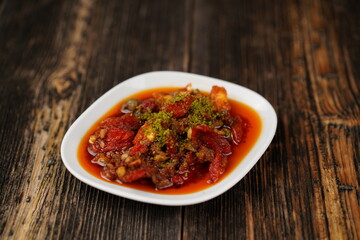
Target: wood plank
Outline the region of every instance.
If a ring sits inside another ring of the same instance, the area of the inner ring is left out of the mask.
[[[340,118],[342,123],[349,118],[349,124],[357,124],[353,120],[358,118],[360,115],[359,105],[357,103],[360,92],[358,84],[354,83],[352,78],[346,78],[346,68],[344,56],[342,52],[342,44],[338,41],[335,31],[335,23],[325,25],[325,22],[332,23],[333,16],[329,12],[333,10],[327,4],[320,1],[314,1],[306,5],[303,10],[305,17],[304,28],[306,52],[308,67],[311,71],[312,85],[314,96],[314,100],[321,115],[322,119],[326,119],[333,122]]]
[[[261,92],[277,106],[277,95],[281,90],[281,84],[275,81],[276,75],[274,62],[276,52],[271,47],[278,37],[273,17],[282,5],[274,5],[265,1],[259,1],[255,3],[234,1],[224,1],[220,3],[216,1],[195,1],[194,19],[192,64],[190,70],[194,72],[220,78],[237,83]],[[184,214],[184,239],[208,239],[252,239],[273,238],[278,239],[284,236],[291,236],[293,232],[289,225],[293,223],[287,217],[287,205],[284,187],[281,162],[277,157],[284,156],[278,152],[281,148],[273,146],[249,174],[238,184],[221,196],[204,204],[186,208]],[[276,136],[274,142],[286,142]],[[268,189],[275,185],[277,187],[272,191]],[[198,232],[206,233],[198,236]],[[271,173],[276,171],[278,175]]]
[[[328,166],[328,155],[323,152],[331,149],[331,144],[325,139],[330,136],[323,132],[331,121],[344,121],[351,126],[359,124],[357,110],[358,105],[356,101],[357,91],[355,83],[346,78],[343,67],[338,66],[341,62],[336,41],[332,38],[335,34],[324,37],[321,41],[331,38],[334,43],[328,47],[337,58],[332,61],[325,50],[313,51],[307,46],[320,46],[313,43],[311,38],[307,38],[309,30],[305,23],[313,21],[321,27],[322,12],[309,13],[317,8],[308,2],[299,4],[295,2],[286,3],[278,2],[269,6],[266,2],[258,1],[253,5],[227,1],[220,6],[213,2],[199,2],[195,3],[195,20],[194,41],[205,44],[194,50],[191,70],[236,82],[257,90],[274,103],[279,115],[279,126],[273,144],[257,165],[243,181],[246,187],[241,183],[229,191],[230,193],[241,186],[245,196],[246,205],[246,213],[238,209],[231,209],[233,215],[221,219],[232,226],[235,218],[239,214],[246,214],[246,222],[237,225],[235,232],[215,221],[207,221],[213,217],[212,212],[220,211],[215,208],[201,214],[198,209],[185,209],[184,236],[191,238],[199,228],[211,235],[211,229],[217,228],[217,233],[212,238],[226,238],[235,239],[235,235],[241,236],[246,230],[246,238],[252,239],[273,238],[277,239],[288,238],[302,239],[323,238],[352,238],[357,236],[356,229],[350,229],[359,218],[356,214],[350,216],[342,210],[342,201],[346,204],[346,208],[358,213],[359,206],[355,204],[357,192],[341,201],[338,192],[337,175],[332,165]],[[339,73],[339,78],[334,80],[332,85],[326,85],[327,96],[323,95],[324,88],[313,75],[317,73],[310,63],[309,55],[316,55],[315,59],[319,59],[315,66],[321,71],[330,71],[330,64]],[[356,164],[351,164],[351,171],[343,171],[343,175],[358,176]],[[232,50],[238,67],[226,60],[227,53]],[[342,113],[334,111],[356,105],[352,112]],[[335,88],[335,83],[345,87],[347,98],[341,98],[344,89]],[[244,201],[241,197],[234,203],[244,207]],[[351,132],[351,136],[357,138],[358,132],[356,127]],[[201,215],[206,226],[194,217]],[[207,61],[203,59],[203,51],[208,51]],[[226,24],[222,25],[222,14],[226,15]],[[343,220],[348,218],[346,227]],[[238,26],[248,26],[243,30]],[[356,181],[353,185],[358,189]],[[212,66],[211,61],[217,62]],[[353,162],[357,164],[356,157]]]
[[[344,61],[344,55],[340,50],[342,47],[335,35],[334,24],[327,24],[325,28],[324,22],[332,22],[329,11],[333,10],[326,3],[318,1],[314,1],[303,6],[304,18],[305,51],[313,93],[314,100],[321,123],[314,127],[314,131],[320,131],[314,136],[318,146],[317,153],[319,160],[319,166],[323,188],[324,201],[326,210],[325,215],[327,219],[329,235],[332,239],[348,238],[350,239],[359,237],[357,230],[353,229],[349,231],[349,226],[348,221],[357,221],[358,216],[348,215],[343,210],[344,199],[347,203],[346,206],[352,209],[350,212],[360,213],[359,205],[350,203],[358,197],[341,194],[341,181],[339,181],[339,175],[350,176],[356,174],[357,165],[354,156],[343,146],[341,151],[333,151],[333,145],[330,141],[334,136],[327,131],[332,128],[333,124],[340,124],[347,128],[352,128],[351,134],[355,138],[360,133],[356,130],[359,125],[359,105],[356,103],[359,95],[359,91],[352,79],[346,79],[346,75]],[[348,168],[343,168],[336,162],[344,158],[344,155],[347,162]],[[344,134],[336,135],[344,145],[347,141]],[[354,185],[354,189],[359,189],[359,183],[352,181]]]
[[[6,12],[15,14],[3,15],[1,28],[3,48],[0,60],[1,72],[1,81],[11,90],[1,89],[2,100],[1,109],[9,114],[1,128],[2,136],[14,136],[1,149],[1,153],[8,153],[11,157],[5,166],[1,168],[2,173],[1,190],[1,235],[17,239],[22,238],[34,239],[43,238],[84,238],[161,239],[180,238],[181,230],[181,208],[165,208],[135,202],[107,194],[87,186],[74,178],[65,168],[61,162],[59,150],[62,137],[69,126],[88,105],[112,86],[136,74],[157,69],[181,69],[183,65],[184,43],[183,6],[181,2],[171,3],[165,1],[154,4],[147,2],[130,1],[122,2],[114,1],[106,5],[92,0],[79,0],[81,1],[45,2],[43,6],[33,7],[29,5],[13,4],[5,6]],[[26,36],[13,34],[18,23],[22,29],[30,29]],[[38,21],[43,22],[43,26],[31,27]],[[24,118],[15,114],[31,114]],[[22,92],[28,92],[24,97],[20,97]],[[20,67],[15,63],[21,61]],[[167,223],[174,227],[169,229]]]

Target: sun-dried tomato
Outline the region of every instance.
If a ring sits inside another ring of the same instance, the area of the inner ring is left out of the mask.
[[[223,156],[220,152],[216,152],[215,155],[215,157],[211,163],[209,167],[210,179],[211,182],[217,182],[222,174],[224,173],[226,167],[227,161],[227,156]]]
[[[130,147],[132,145],[131,143],[134,137],[134,132],[129,130],[117,128],[118,127],[109,127],[111,128],[107,129],[106,134],[101,140],[100,138],[93,144],[89,144],[89,147],[91,151],[95,153],[100,152],[105,152],[110,151],[119,150]]]
[[[130,113],[128,113],[118,117],[110,117],[104,120],[100,123],[100,127],[104,128],[117,127],[123,129],[132,130],[136,130],[140,128],[140,121],[137,117]]]
[[[179,118],[185,115],[189,110],[193,101],[195,100],[195,98],[191,96],[188,96],[181,100],[170,104],[164,105],[162,108],[162,110],[169,112],[171,112],[175,118]]]
[[[148,147],[151,143],[154,136],[149,127],[149,124],[145,123],[139,130],[136,135],[133,141],[134,146],[130,149],[129,153],[132,155],[140,154],[145,153],[148,151]]]
[[[193,168],[189,168],[187,172],[185,173],[178,173],[173,176],[172,181],[175,185],[180,186],[187,183],[192,182],[195,178],[196,177],[198,168],[194,167]]]
[[[142,112],[146,112],[155,111],[158,107],[156,100],[152,98],[151,98],[144,100],[139,106],[139,107]]]
[[[221,153],[226,155],[231,154],[231,146],[227,140],[213,130],[213,129],[206,125],[199,125],[193,128],[192,129],[192,133],[191,138],[194,143],[200,146],[203,145],[212,149],[216,152],[221,152]]]
[[[146,176],[146,171],[142,170],[135,170],[126,175],[119,179],[123,182],[132,182],[142,178]]]
[[[210,179],[211,182],[217,182],[220,176],[224,173],[227,161],[227,157],[225,155],[231,154],[231,147],[228,141],[216,132],[211,128],[205,125],[200,125],[192,128],[192,140],[195,144],[199,145],[203,145],[214,150],[215,156],[211,163],[209,167]]]
[[[214,104],[218,111],[229,111],[231,108],[231,106],[228,100],[227,95],[225,88],[217,86],[213,86],[210,94],[210,98],[211,100]]]
[[[241,143],[243,136],[243,122],[240,116],[236,116],[234,119],[234,122],[231,129],[231,133],[233,142],[237,145]]]

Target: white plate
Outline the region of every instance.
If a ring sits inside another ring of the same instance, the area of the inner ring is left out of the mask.
[[[277,124],[277,116],[272,106],[265,98],[253,91],[241,86],[221,80],[199,75],[181,72],[165,71],[159,71],[157,72],[150,72],[133,77],[117,85],[102,96],[96,101],[74,122],[65,135],[61,147],[61,153],[62,159],[66,167],[76,178],[89,185],[106,192],[126,198],[143,202],[162,205],[177,206],[194,204],[206,201],[215,197],[228,190],[243,178],[257,162],[268,147],[274,136]],[[212,86],[216,85],[225,87],[229,98],[244,103],[254,109],[260,116],[262,123],[262,130],[258,139],[253,147],[237,167],[226,177],[216,184],[204,190],[195,193],[178,195],[166,195],[147,192],[121,186],[104,181],[93,176],[82,168],[77,158],[77,149],[82,138],[93,124],[111,108],[121,100],[142,90],[161,87],[183,87],[191,82],[193,87],[205,91],[210,92]]]

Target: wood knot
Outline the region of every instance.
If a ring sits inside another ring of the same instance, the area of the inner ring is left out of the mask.
[[[56,159],[52,158],[50,158],[47,163],[46,166],[49,167],[50,167],[56,164]]]
[[[65,98],[69,97],[75,88],[80,78],[80,74],[73,71],[69,73],[62,77],[56,77],[52,80],[51,81],[51,88],[55,95],[60,98]]]
[[[351,191],[355,188],[353,186],[345,184],[339,184],[338,187],[339,191]]]

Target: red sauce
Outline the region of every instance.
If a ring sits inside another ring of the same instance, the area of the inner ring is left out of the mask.
[[[154,189],[154,186],[149,184],[131,183],[121,183],[112,181],[108,181],[102,178],[100,174],[102,167],[91,162],[92,156],[87,152],[88,139],[95,130],[100,122],[106,118],[112,116],[119,114],[121,106],[125,101],[131,98],[144,99],[150,97],[153,92],[171,92],[176,90],[179,88],[159,88],[143,91],[135,94],[121,101],[113,107],[90,128],[82,139],[78,149],[78,159],[82,167],[88,172],[94,176],[104,181],[123,186],[136,189],[159,194],[168,194],[175,195],[195,193],[218,183],[232,172],[244,158],[254,145],[256,142],[260,134],[262,126],[261,119],[255,110],[244,104],[230,99],[231,109],[231,115],[240,115],[243,120],[246,121],[249,126],[247,130],[245,140],[238,145],[232,145],[232,154],[229,158],[225,173],[220,178],[218,182],[213,184],[209,184],[205,181],[208,179],[208,173],[204,173],[204,177],[195,181],[195,182],[188,183],[178,188],[170,188],[159,190]]]

